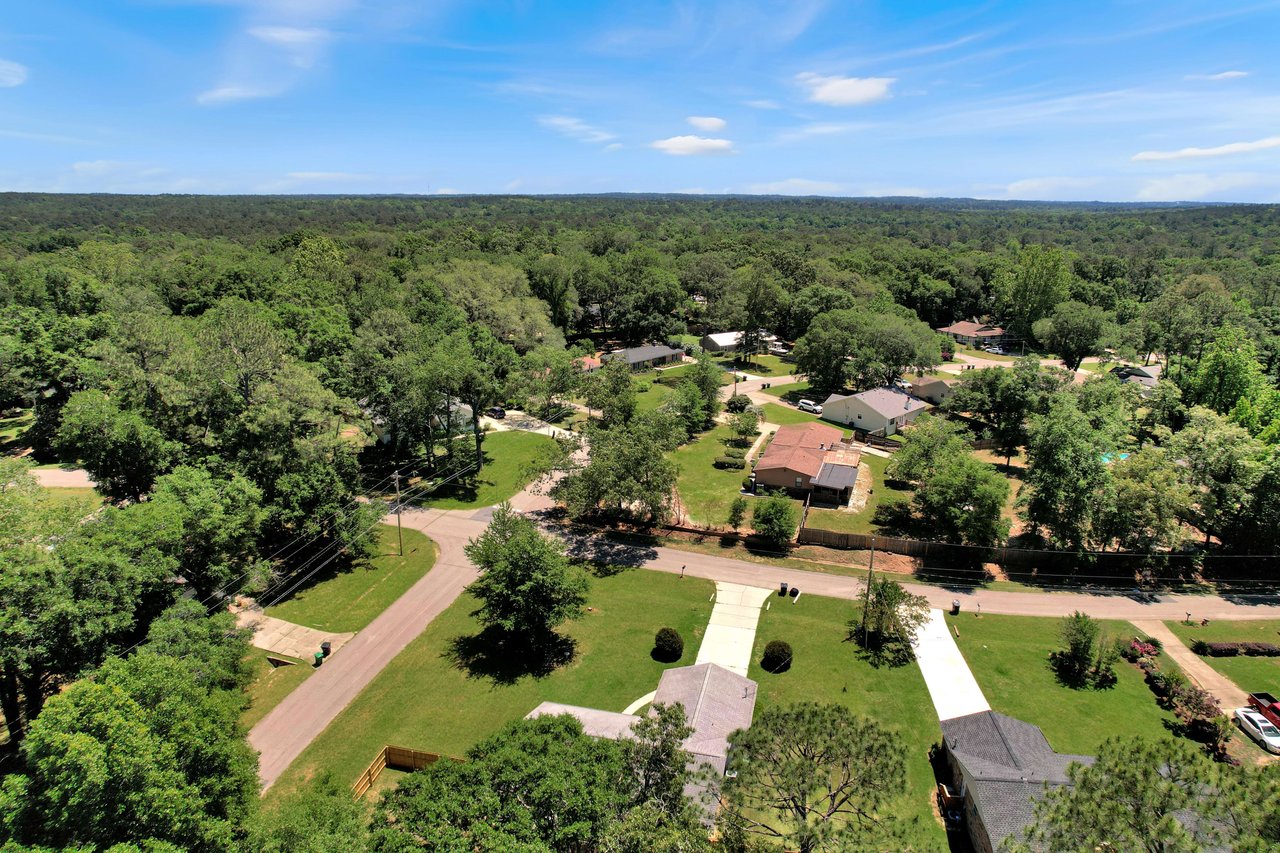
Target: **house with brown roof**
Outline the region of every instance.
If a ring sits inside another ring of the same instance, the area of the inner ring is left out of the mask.
[[[790,493],[812,493],[817,498],[842,504],[848,503],[856,482],[861,455],[860,447],[844,443],[844,433],[838,428],[814,422],[781,426],[755,465],[756,487],[783,489]]]
[[[910,393],[915,396],[934,405],[940,405],[954,393],[953,382],[940,378],[935,377],[931,378],[923,378],[910,383]]]
[[[1005,330],[1001,327],[975,321],[961,321],[936,330],[941,333],[949,336],[962,345],[973,347],[994,346],[1001,344],[1004,338]]]

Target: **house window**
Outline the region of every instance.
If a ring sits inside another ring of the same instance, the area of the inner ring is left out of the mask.
[[[798,489],[802,488],[803,482],[802,477],[795,477],[795,487]]]

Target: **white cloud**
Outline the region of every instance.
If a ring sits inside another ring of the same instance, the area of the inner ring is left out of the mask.
[[[1039,200],[1079,200],[1079,191],[1095,187],[1100,183],[1099,179],[1088,177],[1046,176],[1023,179],[1013,182],[1004,187],[1004,196],[1014,199]]]
[[[840,192],[842,186],[838,183],[800,178],[791,178],[767,183],[751,184],[747,191],[754,194],[779,195],[828,195]]]
[[[1137,195],[1140,200],[1157,201],[1194,201],[1229,193],[1246,188],[1256,191],[1262,187],[1275,187],[1277,183],[1276,176],[1253,173],[1232,173],[1213,175],[1201,173],[1191,173],[1151,179],[1140,186]]]
[[[1134,161],[1164,161],[1225,156],[1248,153],[1280,147],[1280,136],[1274,136],[1255,141],[1230,143],[1210,148],[1189,147],[1173,151],[1143,151],[1130,158]]]
[[[876,126],[871,123],[812,123],[782,131],[778,134],[775,141],[783,144],[797,142],[817,137],[840,135],[868,129]]]
[[[712,132],[722,130],[728,123],[722,118],[707,116],[689,116],[686,120],[690,125],[699,130],[703,131]]]
[[[594,144],[606,143],[617,138],[615,134],[589,124],[576,117],[557,115],[539,117],[538,121],[541,125],[568,137],[584,142]]]
[[[651,142],[651,147],[674,156],[721,155],[733,153],[733,141],[725,139],[710,138],[693,135],[681,135]]]
[[[774,110],[781,109],[781,104],[775,101],[767,99],[752,99],[744,102],[746,106],[763,110]]]
[[[813,102],[834,106],[852,106],[870,103],[890,97],[890,88],[897,78],[883,77],[868,77],[864,78],[852,77],[826,76],[810,72],[804,72],[796,76],[796,80],[808,89],[808,99]]]
[[[1248,76],[1249,72],[1241,70],[1230,70],[1212,74],[1200,74],[1186,75],[1184,79],[1191,80],[1222,81],[1241,78]]]
[[[269,45],[279,48],[288,55],[292,64],[299,69],[308,69],[314,66],[323,55],[324,49],[334,36],[332,32],[316,27],[268,26],[258,26],[246,30],[250,36]]]
[[[28,68],[16,62],[0,59],[0,88],[10,88],[22,85],[28,78]]]
[[[277,88],[266,88],[241,85],[225,85],[200,93],[196,99],[197,103],[204,105],[213,105],[271,97],[280,94],[281,90]]]

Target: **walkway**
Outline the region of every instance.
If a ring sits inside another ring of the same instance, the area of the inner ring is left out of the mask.
[[[747,676],[761,607],[772,594],[773,590],[717,581],[714,606],[695,663],[715,663],[743,676]]]
[[[940,721],[989,710],[990,706],[951,634],[943,609],[930,609],[930,620],[920,628],[912,645],[922,674]]]
[[[329,642],[332,656],[355,636],[355,632],[329,633],[266,615],[254,605],[236,611],[237,626],[253,630],[250,640],[253,646],[273,653],[304,660],[311,661],[323,642]]]
[[[1178,665],[1191,682],[1213,695],[1228,714],[1234,709],[1247,706],[1247,693],[1232,681],[1214,669],[1198,655],[1193,652],[1161,621],[1133,620],[1132,624],[1141,632],[1160,641],[1164,652]]]
[[[320,734],[393,658],[424,630],[431,621],[453,603],[478,574],[463,552],[467,539],[479,535],[487,525],[491,510],[452,512],[433,510],[406,510],[402,517],[403,525],[427,533],[441,549],[433,568],[291,693],[249,732],[249,743],[260,753],[259,774],[265,792],[314,738]]]
[[[76,468],[34,468],[31,472],[42,487],[49,488],[92,488],[96,485],[85,470]]]

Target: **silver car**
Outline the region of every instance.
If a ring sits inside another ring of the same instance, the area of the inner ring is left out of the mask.
[[[1237,722],[1241,729],[1266,750],[1273,753],[1280,753],[1280,730],[1269,720],[1259,712],[1251,708],[1237,708],[1234,713]]]
[[[797,408],[801,411],[820,415],[823,410],[821,405],[811,400],[805,399],[798,400]]]

